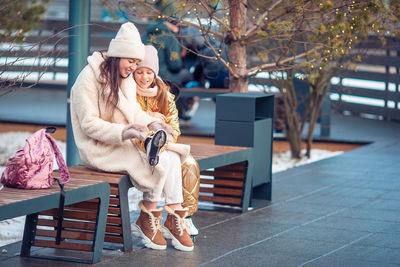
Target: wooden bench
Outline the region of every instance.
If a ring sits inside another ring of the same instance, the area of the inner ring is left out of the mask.
[[[69,229],[70,225],[78,222],[73,222],[70,218],[70,212],[67,207],[64,212],[63,229],[61,236],[62,240],[58,246],[55,241],[57,222],[57,213],[53,213],[59,204],[60,190],[56,183],[51,189],[29,190],[19,189],[4,187],[0,192],[0,220],[8,219],[20,216],[27,215],[26,218],[23,239],[21,249],[21,256],[72,261],[87,263],[94,263],[101,260],[103,245],[103,241],[107,216],[107,208],[109,204],[110,187],[108,183],[101,181],[79,179],[74,177],[65,185],[64,189],[66,193],[65,198],[65,205],[70,206],[81,205],[82,202],[90,200],[94,205],[96,212],[92,214],[90,222],[81,221],[78,223],[89,225],[91,230],[87,232],[74,232]],[[42,248],[31,254],[31,248],[34,247],[45,247],[57,249],[55,253],[42,255]],[[65,254],[66,250],[90,252],[79,258],[69,256]],[[55,218],[50,220],[41,218],[38,216],[41,211],[47,211],[42,214],[51,215]],[[90,236],[89,242],[84,243],[80,241],[82,235]],[[40,228],[39,225],[45,225],[47,229]],[[44,238],[37,238],[40,236]]]
[[[253,165],[252,154],[252,148],[213,145],[209,144],[191,144],[191,153],[198,162],[200,167],[201,173],[200,201],[203,201],[240,207],[243,212],[248,210],[251,192]],[[104,181],[110,183],[110,197],[106,229],[104,239],[105,245],[114,248],[118,245],[124,251],[132,250],[131,227],[128,199],[128,192],[129,188],[133,187],[129,176],[123,173],[111,173],[94,170],[81,165],[70,167],[69,168],[71,179],[80,179]],[[88,209],[87,205],[74,205],[71,211],[77,213],[74,217],[78,217],[80,213],[79,209],[85,210]],[[55,211],[42,213],[46,215],[55,215]],[[65,210],[69,210],[68,206]],[[47,221],[45,225],[49,224]]]

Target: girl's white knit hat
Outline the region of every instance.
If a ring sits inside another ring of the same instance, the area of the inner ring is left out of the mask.
[[[111,40],[107,53],[107,56],[112,57],[127,58],[131,58],[143,60],[145,54],[144,45],[141,40],[139,32],[134,24],[130,22],[122,24],[115,38]]]

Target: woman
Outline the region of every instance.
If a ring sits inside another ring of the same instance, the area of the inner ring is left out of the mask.
[[[150,130],[158,133],[159,144],[155,144],[154,140],[149,143],[157,148],[165,143],[166,133],[172,137],[173,132],[170,126],[151,117],[141,110],[136,101],[136,91],[131,89],[136,87],[132,74],[140,60],[144,59],[144,46],[141,41],[139,33],[134,24],[129,22],[122,25],[115,38],[110,42],[108,51],[103,53],[97,52],[88,57],[88,64],[81,72],[71,90],[71,119],[75,140],[82,160],[87,166],[109,172],[127,172],[130,176],[133,185],[143,192],[143,199],[140,203],[141,213],[135,225],[145,246],[154,249],[165,249],[167,244],[160,231],[161,227],[162,210],[157,208],[157,204],[163,193],[165,200],[165,208],[168,212],[168,216],[164,225],[173,237],[173,244],[175,248],[184,251],[192,251],[194,246],[183,222],[187,212],[181,205],[183,201],[182,190],[182,180],[180,171],[181,161],[186,159],[188,151],[182,150],[178,153],[168,150],[159,154],[158,165],[151,164],[145,153],[139,149],[135,139],[144,140]]]
[[[174,131],[174,138],[173,142],[176,142],[179,135],[181,134],[179,126],[179,118],[174,99],[174,95],[169,92],[169,88],[161,79],[158,75],[159,67],[158,53],[155,47],[150,45],[145,45],[145,59],[139,63],[133,75],[136,82],[136,86],[137,100],[141,107],[150,116],[157,118],[171,126]],[[198,235],[198,231],[190,217],[197,211],[198,205],[200,178],[199,166],[192,156],[189,156],[187,160],[182,164],[183,192],[184,202],[182,206],[189,209],[187,220],[189,233],[191,235]]]

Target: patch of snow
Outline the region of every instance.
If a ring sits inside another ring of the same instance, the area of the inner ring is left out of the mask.
[[[276,153],[273,155],[272,172],[274,173],[298,166],[341,154],[342,151],[333,152],[319,149],[312,149],[310,159],[305,158],[298,160],[291,159],[290,152]],[[24,146],[26,138],[32,133],[26,132],[8,132],[6,133],[0,133],[0,174],[4,171],[7,159],[13,156],[16,152]],[[16,218],[0,221],[0,247],[22,240],[25,216],[21,216]],[[129,206],[130,210],[138,210],[138,204],[142,197],[142,193],[135,188],[131,188],[128,192]],[[55,140],[65,159],[66,151],[66,146],[65,142]],[[54,169],[58,168],[56,162],[54,162]]]
[[[291,168],[321,160],[327,158],[339,155],[345,153],[342,151],[330,151],[318,149],[311,149],[311,157],[309,158],[304,157],[300,159],[292,159],[290,151],[283,152],[279,153],[274,153],[272,159],[272,173],[280,172]],[[306,151],[305,149],[301,150],[302,155],[305,155]]]

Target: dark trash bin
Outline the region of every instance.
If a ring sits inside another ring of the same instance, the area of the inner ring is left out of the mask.
[[[273,135],[274,99],[274,95],[261,93],[229,93],[217,95],[216,100],[215,144],[220,145],[241,146],[254,148],[254,168],[252,182],[252,197],[253,205],[257,205],[257,199],[261,200],[271,200],[272,153]]]

